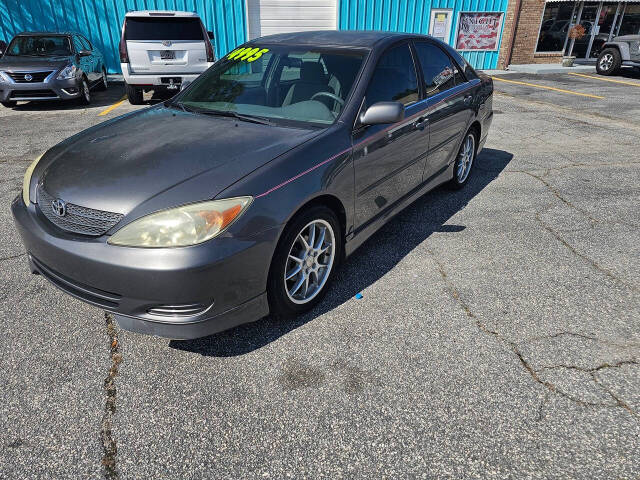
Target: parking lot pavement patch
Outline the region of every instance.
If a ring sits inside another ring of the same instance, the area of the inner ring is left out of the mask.
[[[116,466],[117,445],[113,435],[112,427],[113,417],[116,412],[116,391],[115,381],[122,358],[119,345],[117,328],[114,320],[112,314],[105,312],[104,314],[107,333],[109,341],[109,347],[111,364],[107,376],[104,381],[104,389],[106,393],[106,397],[104,413],[102,420],[100,437],[103,448],[103,454],[102,463],[106,479],[113,480],[119,478],[118,472]]]
[[[106,115],[112,111],[120,106],[120,105],[124,103],[127,98],[126,96],[123,96],[120,100],[98,114],[98,116],[102,116]]]
[[[570,75],[602,81],[613,83],[628,85],[640,87],[640,83],[620,80],[613,79],[601,76],[588,75],[571,72],[567,74]]]
[[[580,96],[597,99],[603,99],[606,97],[595,95],[589,94],[561,89],[544,85],[505,79],[495,76],[494,75],[493,80],[500,82],[504,82],[526,86],[554,91],[562,93]]]

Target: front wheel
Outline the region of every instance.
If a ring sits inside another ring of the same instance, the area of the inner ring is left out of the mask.
[[[89,105],[91,102],[91,96],[89,86],[87,81],[84,77],[81,82],[80,90],[80,94],[79,101],[81,105]]]
[[[469,130],[466,134],[458,153],[454,166],[454,175],[449,184],[450,187],[454,189],[461,189],[467,183],[476,155],[476,135],[474,130]]]
[[[609,48],[604,50],[603,50],[598,59],[596,65],[596,69],[599,74],[604,75],[611,75],[617,71],[620,67],[622,61],[620,53],[616,48]]]
[[[271,264],[267,289],[271,312],[276,315],[293,315],[302,313],[310,309],[320,301],[334,276],[336,266],[342,254],[342,235],[340,223],[332,210],[324,206],[316,206],[299,215],[286,229],[281,238]]]

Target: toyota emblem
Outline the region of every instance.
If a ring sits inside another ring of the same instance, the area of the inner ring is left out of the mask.
[[[30,81],[33,79],[32,75],[27,73],[27,74],[24,75],[24,79],[29,82]]]
[[[162,45],[166,47],[167,47],[171,46],[171,41],[167,40],[163,40],[165,41],[162,41]]]
[[[56,199],[51,202],[51,207],[54,214],[59,217],[62,217],[66,215],[66,204],[64,201],[60,199]]]

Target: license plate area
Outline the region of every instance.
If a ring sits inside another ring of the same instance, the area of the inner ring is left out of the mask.
[[[166,85],[168,89],[178,89],[180,86],[182,82],[182,78],[180,77],[160,77],[160,80],[161,84]]]
[[[160,58],[163,60],[175,60],[176,56],[175,55],[175,51],[167,50],[162,50],[164,51],[160,51]]]

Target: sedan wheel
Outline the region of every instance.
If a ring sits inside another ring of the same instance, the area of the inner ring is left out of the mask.
[[[284,277],[286,293],[292,302],[298,304],[308,303],[321,291],[325,284],[333,267],[335,251],[334,247],[335,241],[335,236],[330,224],[322,219],[311,222],[302,229],[296,238],[289,252]]]
[[[308,310],[320,300],[332,278],[342,252],[341,229],[339,221],[332,210],[323,206],[315,206],[296,218],[287,228],[283,234],[273,259],[269,277],[268,294],[271,312],[275,314],[297,314]]]
[[[86,79],[83,79],[81,84],[80,91],[81,89],[80,103],[83,105],[89,105],[91,101],[90,90],[87,82]]]
[[[457,189],[462,188],[467,182],[476,154],[476,137],[474,131],[470,129],[467,133],[458,153],[454,167],[454,176],[450,183],[450,187]]]

